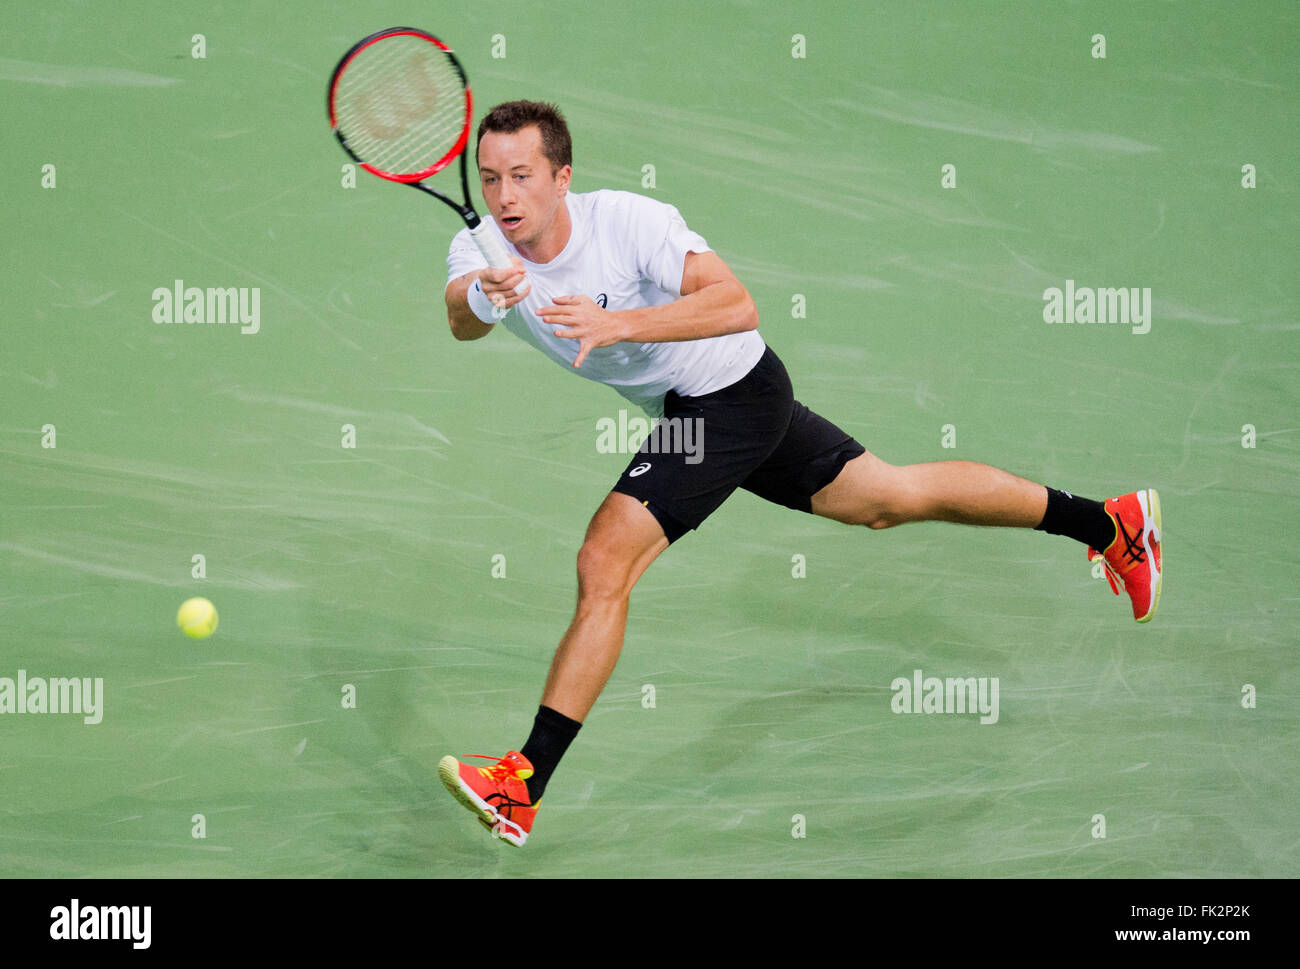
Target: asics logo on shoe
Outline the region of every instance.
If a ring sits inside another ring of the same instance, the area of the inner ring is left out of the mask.
[[[648,461],[643,463],[639,464],[628,472],[629,477],[636,477],[646,472],[651,468],[651,464]]]
[[[1125,529],[1122,520],[1117,519],[1118,532],[1125,544],[1124,554],[1127,561],[1131,563],[1139,564],[1145,561],[1145,551],[1139,540],[1141,536],[1136,539]]]
[[[526,801],[522,801],[511,797],[505,793],[490,793],[483,798],[485,802],[499,809],[513,807],[531,807],[530,803]]]

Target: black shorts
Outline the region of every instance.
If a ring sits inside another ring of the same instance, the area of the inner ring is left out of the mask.
[[[809,513],[811,496],[834,480],[846,462],[864,453],[866,449],[851,436],[794,399],[790,379],[781,361],[769,347],[751,371],[737,383],[710,394],[692,397],[666,393],[663,415],[611,491],[630,495],[643,503],[657,519],[671,543],[698,526],[739,487],[780,505]]]

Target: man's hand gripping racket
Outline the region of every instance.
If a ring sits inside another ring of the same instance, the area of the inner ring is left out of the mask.
[[[521,272],[490,227],[484,224],[472,206],[467,176],[467,153],[472,113],[472,93],[463,69],[449,47],[433,35],[413,28],[395,27],[370,35],[351,47],[335,68],[329,85],[328,106],[331,126],[344,151],[368,172],[392,181],[408,184],[441,200],[459,213],[491,269],[481,278],[498,320],[508,311],[500,305],[510,298],[504,284]],[[423,182],[460,157],[461,204]],[[522,297],[528,290],[525,281],[515,285],[514,296]]]

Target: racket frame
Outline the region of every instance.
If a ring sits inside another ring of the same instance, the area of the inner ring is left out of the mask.
[[[354,44],[342,57],[333,71],[327,93],[327,108],[333,133],[346,154],[367,171],[386,180],[409,185],[437,198],[458,212],[471,230],[476,230],[482,221],[472,205],[468,182],[466,151],[468,144],[473,104],[472,90],[464,70],[451,48],[435,36],[425,31],[409,27],[392,27],[371,34]],[[415,173],[400,174],[383,171],[364,161],[353,151],[339,127],[335,107],[335,93],[340,79],[352,60],[371,45],[389,37],[410,35],[432,43],[450,60],[464,85],[465,99],[465,119],[459,139],[445,155],[427,168]],[[422,182],[450,165],[458,156],[460,160],[460,179],[464,202],[459,202]]]
[[[327,92],[327,108],[333,133],[346,154],[367,171],[386,180],[409,185],[438,199],[456,211],[464,221],[474,241],[491,268],[513,268],[510,258],[500,241],[482,221],[472,204],[467,173],[467,150],[472,117],[473,95],[466,73],[450,47],[431,33],[411,27],[391,27],[371,34],[354,44],[343,56],[334,69]],[[339,128],[335,105],[335,93],[341,77],[352,60],[368,47],[387,37],[409,35],[433,44],[450,60],[464,85],[465,99],[465,118],[460,137],[450,150],[429,167],[416,173],[400,174],[386,172],[364,161],[351,148]],[[423,182],[449,165],[458,157],[460,161],[460,180],[464,202],[459,202]],[[526,280],[516,285],[515,292],[522,296],[528,287]],[[493,314],[500,320],[507,311],[498,307]]]

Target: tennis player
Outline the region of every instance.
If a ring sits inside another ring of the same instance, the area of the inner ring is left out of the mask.
[[[737,487],[798,511],[877,530],[919,520],[1030,528],[1075,539],[1086,546],[1089,560],[1102,559],[1113,591],[1126,590],[1137,622],[1151,620],[1160,596],[1160,504],[1155,490],[1146,489],[1098,502],[1037,484],[987,465],[962,460],[893,466],[873,455],[847,433],[795,400],[786,368],[758,334],[758,314],[746,288],[672,205],[624,191],[571,192],[571,137],[561,113],[551,104],[517,101],[497,105],[478,128],[477,161],[484,200],[512,258],[513,269],[490,269],[465,229],[451,241],[445,297],[450,327],[457,340],[479,340],[501,325],[576,375],[604,383],[661,421],[596,510],[577,556],[578,600],[574,616],[555,653],[532,730],[523,747],[480,767],[444,756],[438,773],[450,792],[498,837],[521,847],[529,836],[547,783],[609,678],[622,649],[631,588],[660,553],[703,522]],[[683,421],[696,421],[693,453],[680,446]]]

